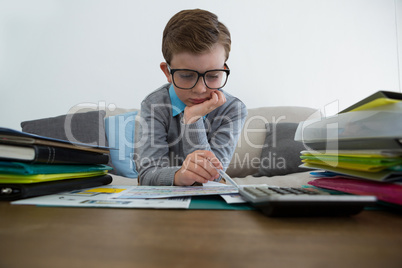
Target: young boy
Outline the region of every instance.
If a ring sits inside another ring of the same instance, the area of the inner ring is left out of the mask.
[[[226,170],[233,155],[247,112],[245,105],[239,100],[221,89],[226,84],[230,71],[226,64],[231,46],[230,32],[218,19],[216,15],[204,10],[196,9],[182,11],[173,16],[167,24],[163,32],[162,51],[166,62],[161,62],[160,67],[169,83],[161,87],[146,97],[141,104],[142,129],[141,141],[138,147],[139,159],[139,184],[144,185],[192,185],[198,183],[205,183],[212,180],[220,181],[220,176],[216,169]]]

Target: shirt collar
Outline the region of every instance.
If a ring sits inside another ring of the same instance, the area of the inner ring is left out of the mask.
[[[179,98],[176,93],[172,84],[169,89],[169,94],[172,106],[172,113],[173,117],[174,117],[183,112],[186,106]]]

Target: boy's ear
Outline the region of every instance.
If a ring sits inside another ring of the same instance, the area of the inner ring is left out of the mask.
[[[169,83],[172,83],[172,81],[170,73],[166,62],[162,62],[160,65],[160,67],[162,71],[165,75]]]

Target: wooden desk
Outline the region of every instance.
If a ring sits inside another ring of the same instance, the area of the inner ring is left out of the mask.
[[[0,202],[0,267],[8,268],[19,267],[38,267],[42,268],[85,267],[91,268],[102,267],[114,268],[129,267],[264,267],[377,267],[385,268],[402,267],[402,216],[386,212],[374,211],[365,211],[356,216],[348,218],[268,218],[256,211],[190,210],[156,210],[81,208],[59,208],[11,205],[7,202]]]

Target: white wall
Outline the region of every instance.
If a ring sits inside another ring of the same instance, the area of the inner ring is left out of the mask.
[[[402,37],[402,0],[252,0],[244,1],[224,0],[184,1],[72,0],[0,0],[0,126],[18,129],[21,121],[66,114],[72,106],[85,102],[112,104],[125,108],[139,108],[141,100],[150,92],[166,82],[158,64],[163,60],[161,50],[161,36],[164,27],[169,18],[179,10],[198,7],[212,11],[227,25],[232,34],[232,51],[228,63],[232,71],[226,89],[243,100],[248,107],[291,105],[308,106],[318,108],[329,107],[332,113],[344,108],[378,90],[401,91],[398,61],[398,34]]]

